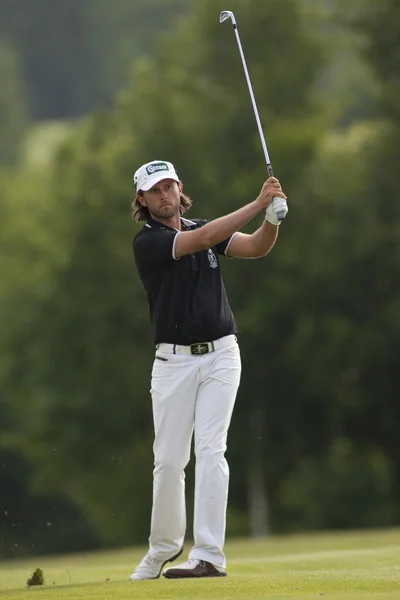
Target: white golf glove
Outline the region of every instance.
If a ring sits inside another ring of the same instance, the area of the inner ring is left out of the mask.
[[[265,219],[272,224],[278,226],[281,222],[278,218],[278,214],[283,213],[285,217],[288,212],[288,206],[286,200],[282,198],[278,197],[274,197],[272,201],[269,205],[266,210],[266,214]]]

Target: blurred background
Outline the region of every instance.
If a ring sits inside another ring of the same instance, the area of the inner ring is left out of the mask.
[[[160,158],[174,162],[194,203],[190,216],[213,219],[255,199],[266,177],[264,158],[232,26],[218,24],[221,9],[235,12],[274,168],[291,203],[275,250],[263,261],[225,261],[222,267],[229,298],[238,323],[244,371],[229,436],[227,457],[232,471],[227,536],[258,536],[287,532],[383,527],[400,524],[400,202],[398,196],[400,157],[400,5],[398,0],[120,0],[0,0],[0,349],[0,558],[146,543],[148,537],[151,500],[153,430],[149,390],[153,351],[146,298],[135,270],[130,241],[139,226],[130,219],[133,171],[144,162]],[[192,499],[193,465],[187,471],[189,534]]]

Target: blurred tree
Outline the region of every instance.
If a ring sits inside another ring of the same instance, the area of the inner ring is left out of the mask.
[[[70,551],[82,551],[93,547],[99,542],[91,529],[78,506],[74,505],[64,496],[48,493],[43,495],[32,492],[30,483],[36,479],[29,464],[18,452],[4,451],[1,453],[0,474],[0,485],[2,492],[0,502],[0,559],[21,557],[31,554],[49,554]]]
[[[400,121],[400,110],[398,100],[400,92],[400,84],[398,75],[400,67],[400,58],[398,44],[400,25],[400,6],[396,0],[384,0],[378,4],[370,0],[360,5],[360,12],[349,16],[357,31],[362,31],[364,42],[363,47],[364,53],[378,80],[382,85],[379,105],[384,115],[398,126]]]
[[[103,534],[110,541],[122,541],[126,515],[119,512],[117,498],[126,497],[125,488],[140,489],[142,476],[151,477],[151,443],[133,442],[135,436],[146,435],[143,418],[149,431],[152,422],[142,416],[135,395],[142,401],[145,416],[149,412],[148,393],[148,377],[134,384],[131,372],[143,372],[151,359],[141,350],[142,340],[148,338],[147,309],[142,317],[135,314],[136,295],[130,241],[132,230],[129,218],[129,203],[125,194],[120,202],[120,217],[114,215],[119,202],[114,189],[126,191],[126,183],[117,173],[111,176],[108,139],[102,155],[99,150],[104,136],[112,134],[107,119],[98,117],[87,123],[80,138],[64,148],[51,183],[44,177],[40,199],[26,191],[27,179],[3,189],[7,201],[3,213],[2,254],[5,258],[5,285],[0,296],[4,333],[1,340],[2,352],[8,358],[0,364],[3,397],[13,409],[15,432],[2,439],[4,447],[21,449],[36,464],[42,464],[40,478],[33,472],[30,483],[38,491],[63,493],[78,505],[92,506],[89,520],[97,524],[101,516],[105,522]],[[137,510],[130,526],[138,537],[144,534],[143,512]],[[102,494],[98,493],[99,467],[104,477]],[[59,474],[53,479],[52,469],[58,463]],[[38,183],[31,173],[30,190]],[[131,340],[136,331],[136,344]]]
[[[131,64],[141,56],[147,55],[151,56],[156,52],[160,36],[168,32],[176,19],[180,16],[184,17],[194,0],[115,0],[112,4],[106,0],[88,0],[85,5],[85,9],[88,21],[93,31],[92,39],[93,50],[100,66],[99,79],[96,102],[110,105],[115,96],[115,92],[127,85]]]
[[[375,259],[378,264],[383,257],[387,266],[385,273],[378,271],[377,263],[375,277],[383,296],[380,312],[383,327],[380,332],[380,349],[384,348],[386,352],[376,352],[376,362],[374,368],[368,374],[368,385],[374,398],[379,398],[381,402],[369,403],[366,413],[367,419],[375,423],[373,434],[388,455],[393,456],[396,472],[395,482],[396,488],[396,497],[400,498],[400,450],[396,425],[399,421],[400,411],[398,400],[399,378],[396,358],[399,354],[400,304],[398,291],[400,284],[400,247],[399,243],[400,225],[400,205],[395,201],[398,191],[398,174],[400,158],[400,110],[398,101],[400,92],[400,57],[398,40],[400,36],[400,5],[394,0],[385,0],[377,5],[370,0],[362,6],[363,10],[352,19],[356,29],[364,34],[364,53],[376,76],[381,85],[381,91],[377,107],[378,118],[384,120],[386,124],[381,136],[376,139],[365,184],[365,202],[374,206],[375,224],[383,233]],[[396,521],[400,522],[400,503],[397,502]],[[376,363],[380,372],[375,368]]]
[[[50,197],[60,208],[54,218],[59,220],[64,261],[57,260],[51,275],[51,292],[36,304],[36,317],[29,327],[29,339],[20,331],[18,361],[11,366],[6,379],[14,386],[13,405],[18,415],[24,414],[21,431],[13,440],[45,472],[44,485],[63,492],[86,509],[88,518],[109,542],[143,541],[147,537],[151,494],[152,430],[148,389],[152,354],[147,303],[134,269],[129,243],[135,229],[129,221],[127,196],[134,167],[150,158],[166,156],[177,164],[190,194],[203,204],[194,210],[198,216],[212,217],[227,212],[256,195],[267,173],[240,60],[231,28],[219,26],[218,15],[223,3],[197,2],[193,16],[185,22],[157,49],[156,60],[143,59],[135,65],[131,87],[121,94],[118,108],[110,114],[99,113],[87,121],[78,137],[63,148],[53,172]],[[260,108],[274,152],[274,162],[286,188],[292,189],[311,158],[322,123],[313,85],[324,56],[293,1],[288,3],[284,13],[276,0],[261,5],[254,0],[237,0],[235,6]],[[254,388],[252,377],[259,385],[258,361],[248,368],[241,396],[252,399],[245,407],[238,402],[236,422],[232,430],[232,460],[237,463],[231,508],[243,509],[247,464],[253,464],[252,493],[265,494],[262,455],[253,443],[254,414],[264,406],[263,387]],[[264,304],[265,284],[253,287],[263,265],[245,261],[226,266],[226,275],[234,308],[238,312],[244,355],[252,358],[261,346],[267,354],[277,344],[278,329],[269,338],[251,314]],[[284,36],[288,41],[271,62],[272,51]]]
[[[12,47],[0,38],[0,79],[2,83],[0,90],[0,164],[11,164],[17,161],[20,154],[21,144],[28,120],[28,115],[26,103],[26,93],[17,54]]]
[[[394,202],[398,156],[398,124],[394,117],[361,124],[332,134],[322,105],[318,78],[325,61],[325,45],[314,29],[317,25],[295,0],[286,2],[284,12],[279,1],[235,0],[231,6],[236,15],[275,169],[292,202],[276,248],[264,261],[226,261],[223,270],[231,302],[237,317],[244,367],[242,383],[230,433],[228,455],[232,468],[231,503],[233,532],[243,532],[248,525],[241,514],[252,506],[251,531],[282,530],[288,527],[354,526],[354,511],[334,511],[339,497],[357,505],[360,525],[399,522],[393,508],[399,498],[398,409],[397,397],[399,232],[398,205]],[[134,65],[131,87],[120,93],[115,111],[92,115],[58,155],[42,194],[30,195],[41,183],[18,182],[30,203],[8,201],[2,252],[10,258],[0,299],[8,322],[2,348],[6,359],[0,367],[1,384],[19,426],[7,440],[26,454],[40,473],[42,489],[61,492],[81,506],[93,527],[109,544],[146,540],[151,499],[152,428],[148,388],[152,354],[147,303],[134,269],[130,243],[135,229],[128,217],[132,173],[137,165],[154,158],[168,158],[175,163],[193,200],[192,216],[214,218],[254,198],[267,174],[238,52],[231,28],[218,25],[218,12],[225,7],[219,0],[197,0],[192,16],[156,49],[154,60],[143,58]]]
[[[82,115],[98,105],[110,105],[117,89],[126,83],[129,64],[142,53],[152,51],[158,34],[168,28],[172,16],[185,8],[188,0],[117,0],[111,3],[106,0],[70,0],[66,2],[50,0],[0,0],[0,34],[17,48],[20,55],[28,92],[32,117],[36,119],[61,119]]]
[[[29,0],[0,0],[0,10],[2,17],[0,24],[0,34],[13,43],[20,53],[25,79],[27,83],[31,112],[33,119],[70,117],[86,110],[93,104],[93,98],[89,100],[90,92],[97,80],[100,64],[96,64],[91,51],[91,32],[82,7],[85,3],[74,0],[63,2],[51,0],[37,0],[34,4]]]
[[[399,59],[397,41],[400,34],[399,6],[397,2],[340,2],[342,21],[357,31],[357,45],[374,77],[374,94],[369,113],[373,120],[369,124],[354,126],[334,136],[327,136],[321,145],[318,160],[306,173],[299,207],[311,205],[314,213],[311,219],[301,210],[307,229],[313,228],[313,243],[307,250],[303,243],[297,257],[309,266],[302,278],[302,288],[315,290],[315,283],[319,282],[320,292],[306,295],[297,302],[301,318],[292,333],[287,355],[291,372],[298,370],[297,395],[301,409],[307,407],[308,440],[321,440],[319,449],[307,443],[307,433],[297,452],[298,456],[308,457],[292,463],[292,476],[298,482],[290,486],[285,481],[283,488],[293,494],[297,486],[300,499],[285,497],[289,504],[303,506],[304,526],[311,513],[307,514],[304,488],[296,485],[305,475],[305,463],[310,482],[320,480],[324,501],[316,503],[312,527],[333,525],[344,517],[338,510],[334,520],[329,507],[337,503],[339,490],[342,504],[357,505],[357,524],[371,524],[371,505],[358,502],[355,488],[343,489],[340,475],[348,477],[349,472],[368,498],[375,497],[376,511],[372,519],[375,524],[399,523],[400,465],[397,425],[400,418],[398,400],[399,377],[398,372],[400,306],[398,301],[399,277],[399,204],[390,200],[396,197],[400,141],[400,112],[398,108],[398,81]],[[343,462],[343,473],[334,473],[331,451],[342,438],[347,436],[357,444],[357,450]],[[291,513],[282,510],[277,523],[291,527]],[[330,473],[337,485],[336,490],[321,479],[322,470]],[[317,497],[310,484],[309,500]],[[303,390],[308,394],[307,405],[303,399]],[[383,494],[378,502],[376,493]]]
[[[37,363],[43,360],[46,364],[47,356],[43,355],[40,334],[32,339],[31,335],[43,301],[52,291],[52,274],[63,261],[65,253],[65,237],[56,207],[47,193],[48,184],[47,175],[30,170],[20,171],[0,171],[0,248],[1,258],[0,313],[0,432],[0,529],[1,533],[0,557],[13,557],[33,554],[85,549],[97,543],[96,535],[90,529],[79,507],[79,502],[74,505],[56,490],[39,493],[40,484],[45,477],[44,473],[36,471],[22,453],[21,444],[15,444],[13,432],[23,435],[21,424],[29,411],[25,413],[29,394],[21,397],[21,414],[14,410],[18,395],[17,379],[24,376],[24,362],[29,365],[30,373],[37,372]],[[37,406],[32,415],[32,420],[40,419],[39,410]],[[40,386],[40,382],[31,377],[30,382],[33,387]],[[26,338],[30,340],[29,347],[24,348]],[[12,370],[14,379],[9,379]]]
[[[308,16],[308,22],[317,20],[317,33],[330,48],[330,60],[319,78],[318,86],[326,106],[332,114],[333,125],[340,128],[344,128],[359,120],[368,120],[373,117],[375,103],[379,88],[370,66],[364,59],[360,52],[364,42],[361,32],[348,27],[348,22],[365,9],[364,0],[302,0],[301,5],[307,8]]]
[[[386,457],[379,447],[361,448],[348,440],[337,437],[332,445],[324,454],[305,457],[299,459],[294,469],[286,479],[281,489],[281,501],[286,510],[285,530],[289,531],[309,529],[315,530],[354,528],[386,526],[393,523],[394,515],[394,504],[388,503],[388,497],[393,499],[393,474]]]
[[[393,294],[398,284],[398,269],[392,260],[382,260],[381,252],[393,237],[393,231],[380,222],[384,204],[378,193],[371,197],[366,185],[376,152],[385,136],[386,126],[378,122],[355,126],[347,132],[327,136],[321,144],[317,160],[305,173],[303,185],[297,196],[296,236],[305,231],[312,232],[312,240],[297,238],[297,255],[285,259],[296,264],[301,283],[295,293],[296,315],[288,306],[287,316],[290,322],[281,356],[291,376],[290,384],[283,383],[271,451],[275,452],[281,443],[287,471],[299,481],[298,469],[305,460],[309,473],[314,467],[313,480],[318,481],[320,469],[331,469],[331,449],[347,436],[358,448],[347,447],[347,451],[356,453],[353,460],[343,458],[343,470],[362,486],[370,485],[369,497],[374,497],[377,487],[383,495],[374,518],[377,524],[396,521],[397,454],[393,424],[398,420],[398,406],[396,400],[398,377],[393,356],[397,355],[397,315],[393,308]],[[333,494],[323,506],[314,494],[316,519],[326,527],[335,525],[330,507],[335,505],[341,482],[337,479],[338,490],[320,480],[322,494]],[[281,502],[282,486],[287,491],[285,474],[277,478],[275,524],[280,528],[291,527],[292,516]],[[371,513],[368,503],[360,504],[353,488],[343,495],[343,502],[349,502],[349,493],[354,494],[353,502],[358,506],[358,525],[367,524]],[[374,473],[368,476],[368,457],[376,454],[376,447],[382,450]],[[304,518],[308,512],[301,497],[304,513]],[[290,417],[283,417],[290,410]]]

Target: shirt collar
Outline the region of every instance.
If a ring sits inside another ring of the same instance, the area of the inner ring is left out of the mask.
[[[163,223],[161,223],[155,220],[150,217],[147,221],[146,225],[144,225],[148,228],[155,229],[162,229],[167,230],[176,231],[176,229],[167,225]],[[181,217],[181,221],[182,229],[188,228],[196,225],[196,223],[190,220]]]
[[[147,228],[154,229],[159,229],[172,230],[174,231],[175,229],[165,224],[159,222],[155,220],[150,217],[147,221],[146,226]]]

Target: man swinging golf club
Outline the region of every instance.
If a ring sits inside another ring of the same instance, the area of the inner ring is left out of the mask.
[[[231,213],[211,221],[182,217],[191,205],[190,198],[183,193],[183,186],[173,165],[166,161],[156,160],[143,165],[135,172],[136,197],[132,205],[133,219],[146,223],[133,240],[134,256],[138,272],[148,297],[154,341],[156,348],[151,380],[151,390],[155,437],[154,444],[153,501],[148,552],[131,575],[130,580],[157,579],[165,564],[178,558],[182,552],[186,527],[184,470],[189,460],[193,432],[195,453],[194,544],[185,563],[164,570],[163,575],[167,578],[219,577],[227,575],[224,548],[229,471],[225,456],[228,430],[241,374],[241,364],[236,325],[220,274],[220,256],[247,258],[263,257],[271,250],[277,238],[280,221],[278,214],[285,216],[288,209],[285,195],[278,180],[273,177],[267,179],[256,199]],[[237,231],[264,210],[265,218],[259,228],[251,235]]]

